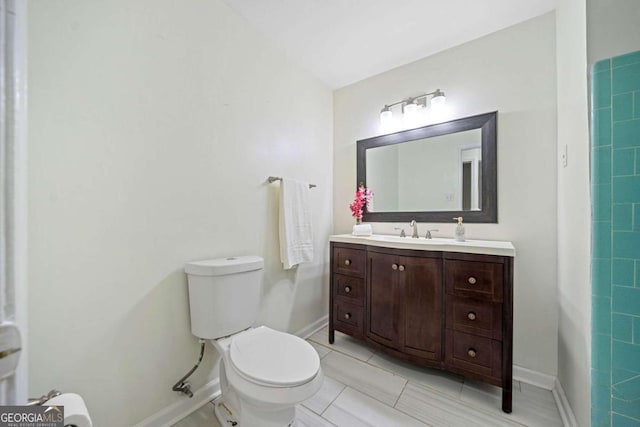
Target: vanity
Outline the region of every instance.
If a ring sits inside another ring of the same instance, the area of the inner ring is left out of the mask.
[[[333,343],[336,330],[349,335],[384,353],[415,364],[447,371],[502,387],[502,411],[510,413],[512,409],[513,264],[515,249],[510,242],[472,240],[458,243],[452,239],[430,239],[376,235],[361,237],[346,234],[330,236],[330,295],[329,342]]]

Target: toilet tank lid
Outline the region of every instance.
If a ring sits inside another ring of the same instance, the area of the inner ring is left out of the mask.
[[[186,263],[184,269],[187,274],[203,276],[218,276],[251,271],[262,269],[264,265],[264,259],[258,256],[239,256],[235,257],[220,258],[196,261]]]

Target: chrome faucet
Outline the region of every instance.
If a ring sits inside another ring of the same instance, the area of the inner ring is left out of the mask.
[[[418,226],[416,221],[414,220],[412,220],[410,224],[411,228],[412,226],[413,228],[412,238],[419,238],[418,230]]]
[[[406,234],[404,229],[402,228],[396,227],[393,229],[397,230],[401,230],[400,233],[399,237],[406,237]]]
[[[425,238],[428,239],[432,239],[431,231],[437,232],[440,230],[438,229],[428,229]]]

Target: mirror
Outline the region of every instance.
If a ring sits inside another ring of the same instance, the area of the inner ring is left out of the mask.
[[[373,191],[374,195],[369,212],[364,214],[363,220],[371,222],[407,222],[413,219],[420,222],[451,222],[454,216],[463,216],[466,222],[497,223],[497,128],[497,112],[484,114],[357,141],[357,184],[362,183]]]

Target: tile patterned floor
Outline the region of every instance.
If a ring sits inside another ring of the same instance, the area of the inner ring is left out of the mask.
[[[308,340],[318,352],[325,377],[324,385],[316,395],[296,408],[297,427],[322,427],[326,426],[349,427],[422,427],[427,426],[440,427],[497,426],[562,427],[560,416],[551,392],[514,380],[513,397],[513,414],[506,414],[501,411],[501,389],[436,370],[414,366],[374,351],[360,342],[338,332],[333,345],[328,344],[326,327],[311,336]],[[208,404],[173,426],[175,427],[220,427],[213,413],[213,404]]]

